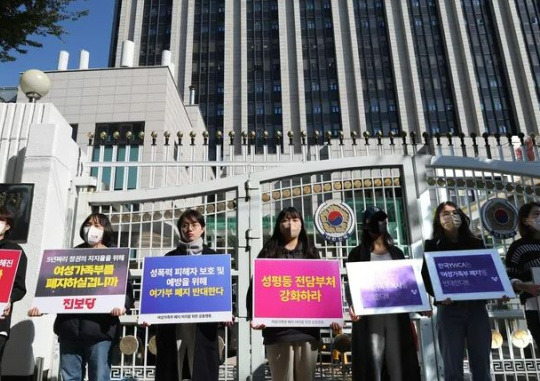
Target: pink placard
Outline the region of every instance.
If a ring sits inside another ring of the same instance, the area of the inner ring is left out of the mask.
[[[332,322],[343,323],[341,280],[338,260],[274,259],[256,259],[254,265],[253,304],[254,308],[253,321],[258,324],[264,324],[268,326],[326,326]]]

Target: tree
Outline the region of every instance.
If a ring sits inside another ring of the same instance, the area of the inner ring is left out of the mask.
[[[88,10],[74,10],[70,8],[70,4],[78,0],[0,0],[0,62],[7,62],[15,60],[14,53],[27,54],[27,47],[43,47],[42,43],[36,41],[35,37],[42,37],[50,35],[60,38],[68,33],[62,22],[67,21],[74,21],[88,14]]]

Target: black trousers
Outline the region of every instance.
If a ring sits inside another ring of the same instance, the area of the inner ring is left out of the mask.
[[[525,311],[525,315],[527,323],[527,326],[538,348],[540,348],[540,320],[539,311]]]
[[[8,339],[6,336],[2,335],[0,335],[0,379],[1,381],[2,369],[2,364],[3,354],[7,340]]]

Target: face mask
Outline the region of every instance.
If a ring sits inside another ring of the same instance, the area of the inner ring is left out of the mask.
[[[298,237],[299,237],[301,229],[301,224],[302,223],[298,222],[289,221],[289,222],[290,223],[281,225],[280,229],[285,238],[290,239],[294,239]]]
[[[540,232],[540,216],[538,216],[534,221],[533,219],[533,224],[531,226],[538,232]]]
[[[291,224],[288,230],[289,236],[290,238],[294,239],[298,237],[299,237],[300,231],[300,224],[291,223]]]
[[[452,223],[453,225],[456,229],[460,227],[462,223],[462,221],[461,216],[457,214],[455,216],[453,213],[452,218]]]
[[[372,234],[372,235],[379,236],[386,233],[387,229],[387,225],[386,221],[379,221],[375,220],[373,221],[369,221],[367,224],[367,228],[368,232]]]
[[[90,246],[94,246],[100,242],[102,242],[101,241],[103,237],[103,230],[97,228],[93,226],[89,226],[91,227],[85,227],[84,230],[86,241]]]
[[[451,230],[459,228],[461,226],[462,222],[461,216],[458,214],[450,214],[448,215],[443,215],[441,218],[441,224],[444,229],[447,230],[451,231]]]

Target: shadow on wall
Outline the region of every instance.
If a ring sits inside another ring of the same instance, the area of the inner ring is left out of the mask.
[[[35,362],[32,346],[35,336],[35,331],[33,322],[29,320],[24,320],[11,327],[10,338],[7,342],[3,357],[2,368],[2,374],[7,376],[11,375],[26,376],[30,376],[34,374]],[[2,377],[2,380],[8,381],[10,377]],[[17,377],[16,380],[22,380],[23,378]]]

